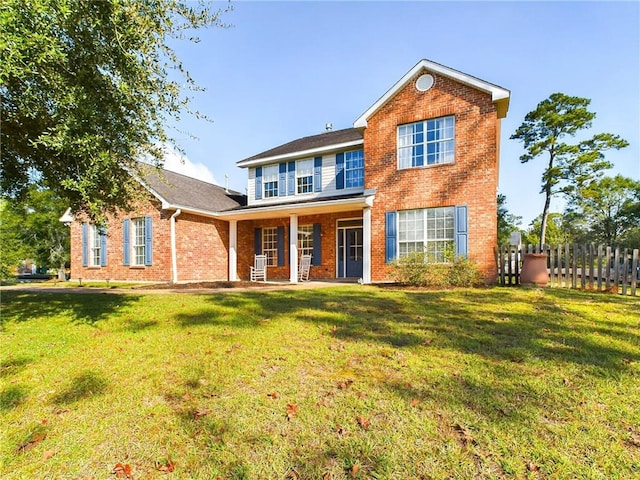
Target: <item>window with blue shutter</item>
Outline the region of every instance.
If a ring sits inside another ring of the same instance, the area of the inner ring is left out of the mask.
[[[262,167],[257,167],[256,169],[255,184],[255,199],[257,200],[262,199]]]
[[[337,153],[336,156],[336,189],[344,189],[345,185],[344,159],[344,153]]]
[[[397,212],[393,211],[388,211],[390,212],[386,212],[386,255],[385,257],[386,263],[389,263],[396,259],[397,255],[397,227],[396,220]]]
[[[279,163],[279,184],[278,188],[280,196],[287,196],[287,189],[286,185],[287,179],[287,163]]]
[[[131,252],[130,243],[130,219],[127,218],[123,220],[122,228],[123,232],[123,265],[128,266],[130,265],[130,256]]]
[[[322,192],[322,157],[314,157],[314,178],[313,182],[314,186],[314,192]]]
[[[295,161],[291,162],[288,162],[287,185],[288,183],[287,192],[288,195],[295,195],[296,188],[295,167]]]
[[[87,268],[88,264],[88,245],[89,241],[88,237],[89,233],[89,227],[87,223],[83,223],[82,226],[82,266]]]
[[[313,248],[312,261],[312,265],[318,266],[321,265],[321,224],[317,223],[313,225]]]
[[[107,235],[105,230],[103,229],[99,229],[100,235],[100,266],[107,266]]]
[[[153,258],[152,251],[153,240],[152,229],[152,217],[145,217],[145,265],[148,266],[152,265]]]
[[[455,206],[456,213],[455,220],[456,220],[455,227],[455,236],[456,256],[468,257],[468,229],[467,206]]]

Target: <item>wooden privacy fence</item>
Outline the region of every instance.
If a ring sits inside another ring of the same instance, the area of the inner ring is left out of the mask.
[[[549,274],[549,287],[577,288],[608,291],[625,295],[639,296],[640,287],[640,258],[639,249],[618,248],[618,247],[570,244],[553,246],[545,245],[542,249],[538,246],[508,245],[497,247],[495,253],[499,284],[503,286],[519,285],[523,259],[525,253],[547,253],[547,270]]]

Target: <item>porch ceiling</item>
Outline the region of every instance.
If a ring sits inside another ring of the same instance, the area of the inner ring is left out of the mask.
[[[290,204],[280,204],[259,206],[232,211],[223,212],[219,213],[218,217],[227,220],[250,220],[279,218],[296,214],[299,216],[331,213],[351,211],[373,206],[374,195],[365,193],[364,195],[352,198],[333,200],[324,200],[306,203]]]

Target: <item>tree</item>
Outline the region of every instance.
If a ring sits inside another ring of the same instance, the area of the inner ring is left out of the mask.
[[[599,242],[609,245],[618,244],[640,228],[640,182],[620,175],[613,177],[604,177],[590,182],[585,186],[577,191],[570,201],[568,211],[582,219],[587,233],[592,242]]]
[[[77,212],[83,211],[93,217],[101,217],[107,209],[129,208],[137,190],[129,172],[137,170],[137,160],[145,156],[160,165],[163,143],[172,142],[165,125],[169,119],[178,119],[186,112],[200,115],[189,108],[189,92],[199,89],[167,41],[171,39],[199,40],[187,36],[191,29],[221,25],[218,19],[221,12],[202,2],[194,4],[177,0],[159,0],[151,2],[108,0],[4,0],[0,6],[0,93],[2,104],[0,187],[7,196],[24,196],[30,184],[37,183],[53,190]]]
[[[556,245],[574,241],[571,228],[567,228],[567,219],[562,213],[554,212],[550,212],[547,216],[546,244],[551,245]],[[546,242],[541,242],[539,236],[541,231],[542,215],[538,215],[530,224],[524,235],[523,243],[528,244],[535,244],[542,245]]]
[[[23,198],[3,200],[0,215],[0,240],[2,244],[3,256],[3,277],[15,273],[15,268],[19,262],[28,258],[33,260],[38,266],[63,267],[69,263],[69,254],[70,250],[69,241],[70,229],[58,220],[66,209],[66,200],[59,197],[51,190],[39,188],[32,184]]]
[[[554,93],[538,104],[536,109],[527,114],[522,124],[510,138],[523,142],[526,153],[520,157],[521,163],[526,163],[540,156],[547,156],[547,167],[543,170],[541,192],[546,196],[541,218],[539,242],[541,246],[545,243],[549,209],[552,196],[558,193],[569,194],[581,188],[588,182],[599,176],[603,170],[612,166],[604,157],[604,152],[612,148],[618,149],[626,147],[628,143],[616,135],[605,133],[596,134],[589,139],[572,144],[563,142],[566,137],[574,137],[578,131],[590,128],[595,114],[587,109],[590,103],[590,99],[568,96],[561,93]]]
[[[518,226],[520,225],[522,218],[521,216],[517,216],[509,212],[506,205],[507,201],[505,194],[498,194],[497,199],[497,214],[498,236],[498,245],[507,245],[510,241],[510,236],[513,231],[519,230]]]

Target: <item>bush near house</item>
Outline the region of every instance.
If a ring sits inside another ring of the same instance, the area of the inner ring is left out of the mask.
[[[450,249],[444,253],[445,261],[440,261],[428,253],[420,251],[414,251],[394,261],[391,268],[391,275],[394,280],[404,285],[419,287],[444,288],[457,287],[467,287],[476,286],[482,283],[482,276],[475,263],[461,256],[456,257]]]

